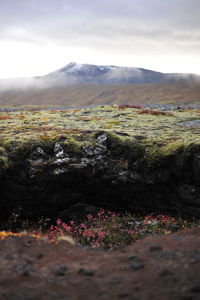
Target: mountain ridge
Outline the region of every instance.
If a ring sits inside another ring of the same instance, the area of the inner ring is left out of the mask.
[[[71,63],[55,71],[42,76],[33,78],[6,80],[0,80],[0,105],[50,105],[73,106],[79,106],[128,103],[128,104],[145,103],[200,103],[200,76],[194,74],[164,73],[154,71],[140,68],[109,66],[101,66],[86,64]]]
[[[28,89],[32,88],[39,89],[54,87],[63,87],[68,85],[81,84],[139,84],[164,83],[186,81],[200,81],[200,75],[183,73],[164,73],[147,69],[141,68],[129,67],[125,67],[110,65],[79,64],[74,62],[72,62],[59,69],[49,73],[43,76],[39,76],[27,78],[7,79],[0,79],[0,91],[6,91],[20,89]]]

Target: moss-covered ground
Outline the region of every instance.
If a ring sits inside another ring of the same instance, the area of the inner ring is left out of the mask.
[[[10,165],[10,158],[14,158],[17,153],[32,150],[35,146],[51,147],[51,144],[58,140],[62,140],[69,154],[80,155],[83,146],[94,143],[97,133],[102,132],[107,132],[112,142],[111,146],[116,153],[126,149],[124,155],[132,153],[137,156],[143,155],[151,164],[163,158],[171,155],[178,151],[190,151],[191,148],[200,146],[199,126],[198,122],[191,126],[184,126],[184,123],[193,120],[200,120],[200,111],[196,110],[175,110],[168,112],[153,110],[148,110],[141,107],[137,108],[114,105],[91,108],[59,110],[51,109],[42,110],[35,108],[20,111],[0,112],[0,164],[1,168],[8,168]]]

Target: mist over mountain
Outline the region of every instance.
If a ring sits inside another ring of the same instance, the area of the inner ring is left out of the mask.
[[[42,89],[52,87],[63,87],[68,85],[81,84],[141,84],[160,83],[164,83],[186,81],[190,80],[195,81],[200,79],[200,76],[193,74],[168,74],[145,69],[141,68],[127,67],[109,66],[102,66],[87,64],[79,64],[72,62],[62,68],[48,74],[44,76],[38,77],[29,78],[11,79],[4,79],[0,80],[0,91],[5,91],[21,89],[28,89],[32,88],[37,89]]]
[[[128,103],[128,104],[147,103],[200,103],[200,76],[192,74],[167,74],[139,68],[110,66],[101,66],[85,64],[70,63],[64,67],[41,77],[10,79],[4,79],[0,80],[0,105],[47,105],[78,106]]]

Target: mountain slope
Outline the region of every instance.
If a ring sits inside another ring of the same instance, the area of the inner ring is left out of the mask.
[[[128,67],[108,66],[99,66],[95,65],[71,63],[56,71],[50,73],[44,76],[40,77],[13,79],[6,79],[0,80],[0,92],[21,89],[19,90],[32,88],[37,89],[41,89],[53,87],[60,87],[77,84],[136,84],[163,83],[187,81],[200,81],[200,76],[192,74],[167,74],[150,70],[139,68]]]
[[[42,80],[50,82],[54,85],[60,85],[72,83],[78,84],[82,83],[109,84],[120,84],[153,83],[170,82],[174,82],[186,80],[195,80],[200,79],[200,76],[192,74],[167,74],[141,68],[126,67],[110,66],[99,66],[95,65],[85,64],[70,63],[64,67],[43,77]]]
[[[22,105],[26,104],[35,105],[50,105],[77,106],[122,103],[158,103],[162,102],[167,103],[196,103],[200,102],[200,76],[192,74],[166,74],[140,68],[109,66],[101,66],[85,64],[71,63],[56,71],[41,77],[16,79],[0,80],[0,105]]]
[[[52,81],[50,82],[59,84],[76,83],[84,83],[107,84],[144,83],[149,83],[156,82],[165,81],[166,75],[162,73],[144,69],[138,68],[127,67],[107,66],[99,66],[95,65],[85,64],[70,63],[64,67],[43,77],[42,81],[43,80]]]
[[[87,84],[71,85],[64,87],[55,87],[43,89],[30,89],[23,91],[15,91],[0,93],[0,105],[50,105],[73,106],[98,105],[105,104],[118,104],[125,103],[129,104],[150,103],[177,103],[181,104],[196,103],[200,103],[200,83],[195,83],[190,81],[188,82],[171,83],[149,84],[104,85]]]

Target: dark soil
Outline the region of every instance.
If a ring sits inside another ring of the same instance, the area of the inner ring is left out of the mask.
[[[179,300],[200,299],[200,227],[186,232],[180,232],[165,236],[154,236],[141,240],[130,246],[109,251],[105,251],[101,249],[91,249],[70,245],[67,241],[62,241],[57,244],[49,242],[45,240],[38,240],[26,237],[21,238],[11,237],[0,241],[0,299],[4,300],[57,299],[71,300],[76,299],[84,300],[105,299],[119,299],[144,300],[148,299],[161,300]]]

